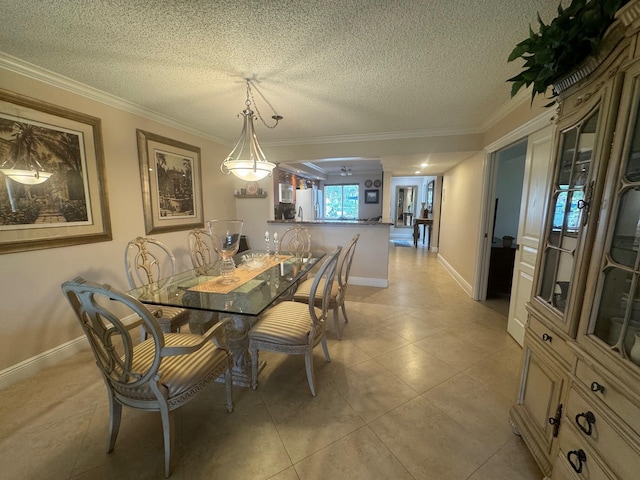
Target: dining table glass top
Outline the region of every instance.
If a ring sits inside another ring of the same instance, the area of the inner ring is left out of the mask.
[[[219,271],[221,262],[217,262],[177,274],[126,292],[145,304],[168,306],[254,316],[258,316],[278,298],[286,292],[311,270],[326,254],[322,252],[310,252],[302,259],[283,253],[277,258],[272,254],[267,257],[262,256],[256,261],[251,250],[235,255],[237,281],[231,284],[224,283]]]

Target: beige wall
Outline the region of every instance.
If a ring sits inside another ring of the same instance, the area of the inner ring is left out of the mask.
[[[480,152],[471,158],[459,164],[444,174],[443,179],[443,189],[441,199],[441,220],[439,238],[439,256],[468,284],[473,285],[477,258],[477,249],[482,203],[484,153]]]
[[[124,269],[123,253],[126,242],[133,237],[145,234],[136,135],[138,128],[201,147],[204,213],[205,218],[232,218],[236,215],[233,197],[234,183],[220,173],[219,165],[229,148],[158,123],[5,70],[0,70],[0,88],[6,89],[100,118],[102,125],[107,184],[113,237],[112,241],[76,246],[0,255],[0,270],[2,277],[2,287],[0,291],[0,321],[3,329],[0,338],[0,371],[27,359],[79,337],[82,333],[60,290],[61,282],[79,275],[123,289],[128,287]],[[155,235],[174,250],[180,269],[191,265],[188,253],[186,231]]]

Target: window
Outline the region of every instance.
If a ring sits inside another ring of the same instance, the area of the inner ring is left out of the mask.
[[[358,219],[359,213],[359,184],[347,184],[345,185],[325,185],[324,189],[325,201],[325,219],[337,219],[354,220]]]

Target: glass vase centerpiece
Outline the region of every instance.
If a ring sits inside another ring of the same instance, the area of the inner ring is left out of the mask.
[[[243,225],[243,221],[239,220],[212,220],[207,222],[209,232],[212,238],[214,249],[220,257],[221,261],[220,268],[221,282],[227,284],[233,283],[239,280],[235,273],[235,263],[232,257],[238,252]]]

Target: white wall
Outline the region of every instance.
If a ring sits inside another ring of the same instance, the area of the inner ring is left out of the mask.
[[[233,194],[234,182],[220,173],[219,165],[228,153],[228,148],[198,136],[164,125],[50,85],[4,70],[0,70],[0,87],[27,96],[100,118],[103,137],[106,176],[113,240],[83,245],[0,255],[0,270],[2,277],[2,287],[0,291],[0,321],[3,329],[0,338],[0,372],[6,368],[70,341],[82,335],[80,328],[60,289],[61,283],[78,275],[122,289],[128,289],[124,266],[123,253],[127,241],[136,236],[145,234],[136,133],[138,128],[193,145],[201,148],[204,219],[236,217],[236,209]],[[176,255],[179,269],[191,268],[186,231],[153,235],[167,243]]]
[[[498,157],[498,166],[496,182],[496,198],[498,201],[494,232],[494,237],[499,239],[507,235],[517,238],[519,220],[521,205],[520,205],[524,175],[526,147],[526,142],[522,142],[517,147],[509,148],[499,152]]]
[[[479,153],[459,164],[444,174],[441,202],[441,221],[438,249],[440,258],[450,272],[471,296],[471,287],[474,283],[475,268],[478,260],[477,255],[477,249],[482,201],[484,151]]]

